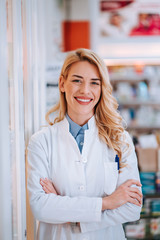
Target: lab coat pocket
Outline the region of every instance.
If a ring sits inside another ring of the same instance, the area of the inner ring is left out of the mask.
[[[118,178],[118,174],[117,163],[115,162],[106,162],[104,163],[105,177],[104,190],[105,194],[109,195],[113,193],[115,191],[117,184]]]

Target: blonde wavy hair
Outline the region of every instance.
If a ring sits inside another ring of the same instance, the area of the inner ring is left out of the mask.
[[[122,118],[117,110],[118,104],[116,100],[112,95],[112,87],[109,80],[108,70],[103,60],[95,53],[91,50],[87,49],[80,49],[76,50],[69,53],[66,58],[62,67],[59,79],[63,76],[64,79],[67,80],[68,74],[71,67],[74,63],[81,61],[87,61],[92,64],[93,64],[98,68],[101,80],[101,96],[99,101],[95,107],[95,118],[96,124],[98,128],[99,136],[108,146],[110,148],[114,150],[119,157],[120,163],[120,168],[124,167],[126,163],[122,163],[122,147],[124,149],[124,143],[128,149],[128,145],[125,143],[124,134],[124,128],[122,122]],[[55,123],[59,122],[64,119],[67,111],[67,104],[64,91],[62,93],[59,87],[60,99],[58,103],[46,113],[46,120],[51,126]],[[50,122],[49,115],[54,112],[58,112],[58,117],[55,118],[54,122]]]

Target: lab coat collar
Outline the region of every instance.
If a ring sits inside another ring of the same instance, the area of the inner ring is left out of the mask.
[[[94,115],[89,119],[88,124],[88,129],[84,131],[89,132],[87,131],[91,132],[95,131],[96,127],[96,124]],[[64,118],[60,123],[59,121],[60,126],[64,129],[62,130],[69,132],[69,123],[66,117],[64,117]]]
[[[83,130],[87,130],[88,128],[88,123],[87,123],[82,126],[79,125],[73,121],[72,120],[68,115],[67,113],[66,116],[66,117],[69,123],[69,130],[71,134],[72,134],[74,138],[76,138],[79,132],[83,127]]]

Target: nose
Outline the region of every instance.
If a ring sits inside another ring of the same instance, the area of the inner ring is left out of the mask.
[[[83,82],[81,85],[80,90],[81,93],[85,93],[85,94],[89,93],[90,90],[89,85],[87,82]]]

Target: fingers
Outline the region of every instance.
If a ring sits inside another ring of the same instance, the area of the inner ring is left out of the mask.
[[[42,187],[46,194],[52,193],[47,189],[48,188],[44,186]]]
[[[42,189],[46,192],[44,193],[49,193],[48,185],[48,181],[44,179],[41,178],[40,181],[40,185],[41,183]]]
[[[140,181],[134,179],[130,179],[128,180],[123,184],[129,187],[132,185],[135,185],[141,187],[142,185],[140,182]]]
[[[141,203],[135,199],[131,197],[130,198],[128,201],[129,202],[140,207],[141,207]]]
[[[127,181],[123,184],[127,187],[127,191],[129,195],[129,200],[130,198],[129,202],[133,202],[132,203],[137,205],[140,206],[142,205],[142,198],[143,196],[140,190],[136,187],[131,187],[131,185],[142,186],[140,182],[136,180],[132,179],[131,179]]]
[[[137,205],[140,206],[142,205],[142,200],[143,196],[141,192],[138,188],[134,187],[129,187],[129,194],[130,198],[129,202],[133,202],[132,203]]]
[[[40,182],[42,186],[44,186],[49,190],[51,191],[53,186],[51,181],[47,179],[41,179],[41,182]]]
[[[143,195],[139,189],[134,187],[132,187],[129,189],[131,193],[132,192],[133,192],[137,194],[138,194],[142,199]]]
[[[45,193],[50,194],[48,193],[53,193],[57,195],[56,189],[55,189],[53,184],[52,181],[46,178],[44,179],[41,178],[40,181],[40,183],[42,187],[45,192]]]
[[[131,192],[130,194],[130,198],[131,196],[134,200],[138,201],[141,206],[142,202],[142,197],[141,197],[136,193]]]

